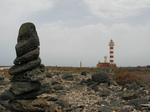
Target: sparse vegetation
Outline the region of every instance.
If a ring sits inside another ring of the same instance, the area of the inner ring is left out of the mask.
[[[116,70],[114,71],[115,75],[114,75],[116,79],[116,81],[117,83],[122,85],[127,84],[129,84],[135,82],[136,78],[137,78],[135,73],[132,73],[125,70],[119,69],[121,70]]]
[[[150,68],[146,68],[148,67],[144,68],[137,68],[139,69],[135,68],[111,68],[113,72],[114,70],[114,75],[113,75],[116,80],[117,83],[122,85],[126,84],[130,84],[134,82],[135,82],[140,85],[143,86],[150,86]],[[81,74],[84,70],[84,72],[92,74],[99,71],[108,71],[111,69],[109,68],[102,68],[86,67],[81,67],[83,68],[77,67],[67,67],[51,66],[46,66],[47,70],[50,70],[51,73],[58,73],[56,72],[64,73]],[[4,75],[4,76],[9,78],[13,76],[8,74],[8,69],[1,69],[0,71],[0,75]]]
[[[130,84],[135,82],[140,85],[143,86],[150,86],[150,73],[146,72],[142,72],[136,71],[130,72],[126,70],[120,69],[118,69],[114,71],[114,74],[116,75],[114,75],[118,84],[124,85],[125,84]]]
[[[136,82],[142,86],[149,86],[150,88],[150,73],[144,73],[146,74],[138,75],[138,79],[137,77]]]

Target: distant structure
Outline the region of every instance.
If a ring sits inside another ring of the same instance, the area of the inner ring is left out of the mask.
[[[104,62],[100,62],[100,60],[97,65],[97,68],[103,68],[111,66],[110,65],[109,61],[108,63],[107,60],[107,56],[104,56]]]
[[[82,68],[82,61],[80,61],[80,68]]]
[[[115,45],[112,39],[111,39],[109,43],[110,49],[110,67],[116,67],[116,64],[114,62],[114,45]]]
[[[110,49],[110,63],[112,64],[114,61],[114,45],[115,45],[112,39],[111,39],[109,43]]]
[[[104,63],[107,63],[107,56],[104,56]]]
[[[111,39],[109,43],[110,49],[110,62],[107,62],[107,56],[104,56],[104,62],[100,63],[102,62],[98,62],[97,67],[98,68],[111,67],[117,67],[115,63],[114,62],[114,45],[115,45],[112,39]]]

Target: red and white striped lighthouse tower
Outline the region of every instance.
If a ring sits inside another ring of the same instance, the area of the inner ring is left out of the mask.
[[[109,43],[110,49],[110,64],[113,64],[114,62],[114,45],[115,45],[112,39],[111,39]]]
[[[99,62],[97,65],[98,68],[111,67],[117,67],[117,66],[114,62],[114,45],[115,45],[112,39],[111,39],[109,43],[110,49],[110,62],[107,62],[107,56],[104,56],[104,62],[102,63]]]

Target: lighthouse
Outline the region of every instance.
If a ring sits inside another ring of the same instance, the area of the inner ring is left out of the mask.
[[[115,63],[114,62],[114,47],[115,45],[112,39],[111,39],[109,43],[109,48],[110,52],[109,50],[110,56],[110,62],[107,62],[107,56],[104,56],[104,62],[98,62],[97,67],[98,68],[111,67],[117,67]]]
[[[111,39],[109,43],[110,49],[110,63],[114,63],[114,45],[115,45],[112,39]]]
[[[112,39],[111,39],[109,43],[110,48],[109,46],[110,50],[110,67],[116,67],[116,64],[114,62],[114,47],[115,45]]]

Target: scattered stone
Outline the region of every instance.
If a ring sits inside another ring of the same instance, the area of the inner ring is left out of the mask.
[[[148,99],[144,98],[137,98],[129,101],[129,105],[137,106],[141,106],[141,104],[149,104],[149,103]]]
[[[69,108],[70,106],[68,102],[63,100],[57,100],[56,103],[58,104],[63,108]]]
[[[103,88],[103,90],[100,90],[99,95],[99,96],[104,97],[109,96],[110,95],[110,91],[106,88]]]
[[[2,75],[0,75],[0,81],[3,81],[4,80],[4,76]]]
[[[110,108],[111,107],[103,106],[105,107],[100,107],[98,110],[98,112],[112,112]]]
[[[117,100],[113,100],[115,101],[111,101],[110,104],[112,107],[121,107],[122,106],[121,101]]]
[[[52,76],[53,75],[49,72],[46,72],[46,77],[51,78]]]
[[[47,106],[47,100],[45,99],[36,99],[32,100],[14,100],[9,102],[9,103],[11,106],[12,108],[13,106],[12,110],[23,112],[28,112],[26,111],[33,112],[39,112],[44,111],[46,106]]]
[[[54,75],[60,75],[62,73],[58,72],[54,72]]]
[[[98,72],[92,75],[92,80],[99,83],[107,83],[108,75],[106,72],[102,71],[100,72]]]
[[[2,80],[4,81],[0,81],[0,85],[6,85],[10,83],[10,81]]]
[[[12,99],[9,101],[31,101],[30,103],[31,107],[35,109],[31,102],[36,99],[41,99],[46,100],[47,103],[45,107],[40,107],[40,103],[39,106],[38,104],[39,110],[36,111],[42,112],[39,108],[43,109],[43,112],[133,112],[131,111],[137,112],[135,111],[147,112],[150,110],[149,107],[149,87],[142,87],[138,86],[138,89],[134,89],[134,86],[131,87],[132,84],[128,85],[120,86],[122,85],[112,85],[114,84],[109,85],[108,83],[100,83],[96,82],[91,79],[91,74],[87,74],[87,76],[80,75],[80,73],[78,74],[70,74],[73,75],[73,80],[67,80],[62,78],[63,74],[58,75],[54,75],[53,74],[51,78],[47,77],[44,77],[44,79],[37,80],[35,81],[31,81],[26,84],[27,81],[18,81],[12,82],[12,85],[14,85],[14,88],[18,88],[18,90],[12,90],[16,92],[22,92],[21,87],[25,85],[31,86],[30,85],[30,83],[38,82],[40,83],[40,87],[36,90],[36,86],[31,87],[27,87],[29,92],[27,92],[28,94],[24,93],[20,93],[20,95],[16,95],[11,91],[7,92],[3,98],[8,99]],[[134,95],[129,94],[127,100],[123,99],[123,95],[125,95],[125,93],[135,93],[136,97],[134,97]],[[1,102],[0,105],[6,110],[8,110],[8,103],[4,104],[4,100],[3,102],[3,106]],[[24,84],[20,85],[19,84],[20,82],[24,82]],[[76,81],[75,79],[80,79],[80,81]],[[31,90],[35,88],[34,92]],[[38,70],[41,70],[40,66]],[[8,98],[9,94],[11,96]],[[16,104],[21,104],[20,102]],[[25,105],[24,102],[23,105]],[[80,83],[83,82],[82,84]],[[13,104],[11,107],[12,108]],[[6,112],[8,111],[3,111]]]
[[[69,80],[70,81],[74,80],[73,75],[70,73],[65,73],[64,75],[63,73],[62,79]]]
[[[99,101],[95,103],[98,105],[103,106],[109,106],[109,103],[105,101]]]
[[[124,88],[136,90],[140,88],[139,87],[136,83],[132,83],[130,84],[126,84],[123,86]]]
[[[129,112],[133,111],[129,108],[124,108],[126,109],[122,109],[121,111],[118,112]]]
[[[4,77],[4,75],[0,75],[0,85],[6,85],[10,83],[10,80],[9,79]]]
[[[82,75],[86,76],[87,74],[84,70],[82,73],[81,71],[81,75]]]
[[[9,99],[10,100],[15,99],[15,97],[13,93],[9,90],[5,90],[0,96],[0,100],[1,100],[5,101]]]
[[[55,91],[59,90],[63,90],[63,86],[59,85],[54,85],[52,86]]]
[[[129,90],[129,89],[125,91],[122,97],[123,99],[128,100],[134,99],[137,98],[137,94],[135,90]]]
[[[87,83],[88,82],[84,79],[82,79],[80,83],[81,85],[82,83],[82,85]]]

